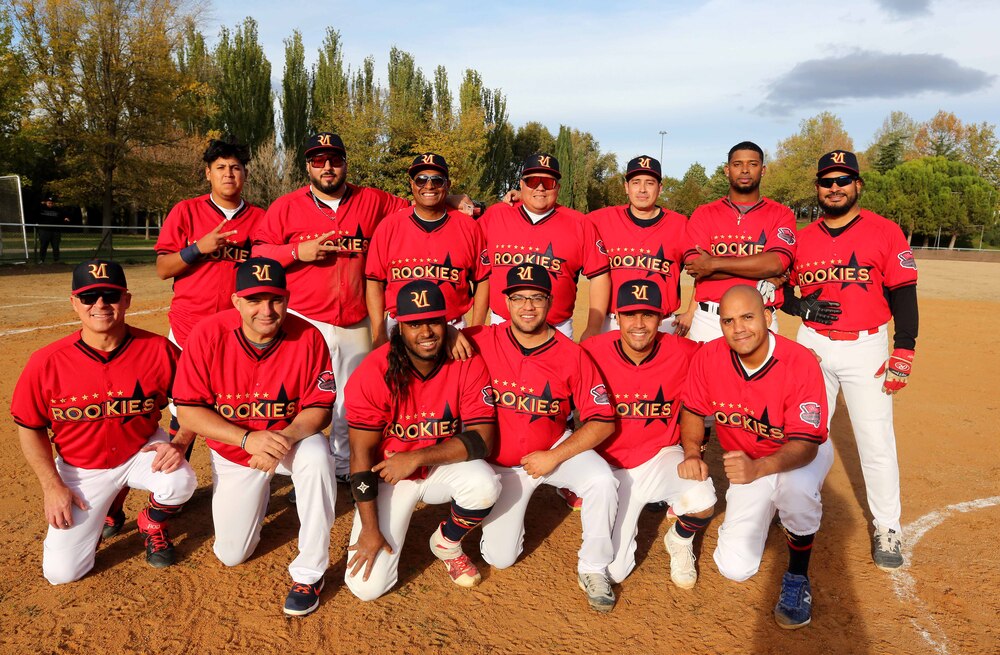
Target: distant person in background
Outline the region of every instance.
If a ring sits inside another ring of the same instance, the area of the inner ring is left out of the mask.
[[[60,245],[62,229],[70,224],[70,216],[61,208],[56,206],[54,196],[48,195],[42,202],[37,216],[39,248],[39,263],[45,263],[47,252],[51,244],[54,262],[60,263]]]

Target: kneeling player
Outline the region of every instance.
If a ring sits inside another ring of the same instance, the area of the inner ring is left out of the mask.
[[[477,585],[481,575],[461,547],[461,540],[487,517],[500,492],[498,477],[483,459],[491,453],[496,429],[492,390],[484,361],[477,354],[464,361],[448,359],[445,351],[446,315],[445,299],[438,285],[421,279],[401,286],[397,299],[397,326],[392,329],[389,342],[371,353],[353,374],[345,390],[351,454],[351,486],[357,505],[351,537],[345,583],[362,600],[374,600],[389,591],[398,581],[398,560],[416,503],[451,503],[451,514],[430,537],[431,552],[444,563],[452,581],[465,588]]]
[[[589,339],[581,345],[591,354],[608,385],[608,394],[616,410],[615,432],[594,449],[611,464],[613,474],[618,481],[618,510],[612,538],[615,556],[607,571],[614,582],[622,582],[635,567],[636,538],[640,513],[647,503],[668,502],[679,519],[665,536],[665,545],[671,557],[671,579],[679,588],[692,588],[697,580],[692,544],[694,533],[710,520],[717,499],[711,479],[693,480],[679,477],[678,466],[684,459],[678,430],[679,397],[692,357],[699,347],[695,342],[657,331],[664,318],[660,288],[651,280],[633,280],[621,284],[616,295],[618,329]]]
[[[71,304],[81,322],[81,330],[32,354],[15,387],[11,410],[25,457],[42,484],[46,519],[50,526],[43,547],[43,574],[52,585],[76,581],[93,568],[106,514],[118,492],[128,486],[150,491],[150,506],[137,516],[138,530],[145,536],[146,558],[157,569],[174,563],[174,552],[166,531],[167,518],[177,513],[195,490],[196,478],[184,455],[187,444],[171,443],[158,425],[176,367],[178,350],[163,337],[126,325],[125,317],[131,298],[123,269],[118,263],[96,260],[79,264],[73,272]],[[54,462],[51,449],[54,443],[57,454]],[[48,429],[54,434],[50,445]]]
[[[329,352],[319,331],[303,319],[287,313],[287,293],[284,270],[276,260],[252,257],[238,267],[232,309],[203,320],[192,330],[182,356],[174,391],[180,425],[206,437],[213,473],[214,554],[227,566],[235,566],[248,559],[258,544],[270,494],[270,481],[274,473],[291,476],[297,492],[296,510],[299,518],[298,555],[288,567],[293,583],[284,603],[285,614],[299,616],[316,610],[329,561],[330,530],[334,520],[336,486],[328,444],[321,431],[329,422],[336,393]]]
[[[807,574],[812,545],[822,517],[821,487],[833,461],[832,447],[827,440],[827,405],[823,378],[816,357],[806,348],[767,330],[772,310],[764,307],[762,297],[752,286],[738,285],[725,292],[720,303],[720,320],[724,338],[705,344],[693,359],[682,399],[681,436],[686,457],[679,469],[683,478],[705,480],[708,470],[699,453],[703,438],[703,417],[711,415],[716,419],[716,429],[724,454],[724,468],[730,484],[725,515],[713,557],[722,575],[736,581],[746,580],[758,571],[772,518],[776,510],[788,542],[789,566],[783,577],[780,598],[774,610],[775,620],[784,628],[800,628],[810,623],[812,596]]]

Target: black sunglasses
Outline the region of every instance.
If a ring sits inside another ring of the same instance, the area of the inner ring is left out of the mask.
[[[554,178],[539,176],[527,176],[522,178],[522,181],[528,189],[536,189],[541,184],[544,190],[549,191],[554,189],[559,181]]]
[[[829,189],[836,185],[842,188],[854,183],[858,178],[853,175],[842,175],[837,177],[823,178],[817,178],[817,184],[821,187]]]
[[[103,300],[105,304],[113,304],[118,303],[121,299],[123,292],[119,290],[108,289],[104,290],[100,290],[86,291],[75,295],[82,304],[90,306],[96,304],[99,298]]]
[[[431,189],[439,189],[443,187],[447,180],[445,177],[438,175],[432,175],[420,174],[413,178],[414,183],[419,189],[429,185]]]

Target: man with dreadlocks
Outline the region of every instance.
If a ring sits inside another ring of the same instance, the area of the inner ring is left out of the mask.
[[[441,522],[430,538],[430,550],[444,563],[452,581],[465,588],[477,585],[482,577],[462,548],[461,540],[485,519],[500,494],[499,477],[484,460],[492,451],[496,429],[493,393],[484,360],[476,354],[464,361],[446,357],[446,303],[440,287],[430,280],[414,280],[401,287],[397,299],[397,325],[391,330],[389,342],[372,352],[352,375],[345,390],[351,457],[350,486],[357,505],[350,542],[345,582],[350,590],[361,600],[377,599],[397,583],[399,555],[417,502],[430,504],[451,503],[450,516]]]

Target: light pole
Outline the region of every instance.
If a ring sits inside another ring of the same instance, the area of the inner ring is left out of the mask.
[[[662,167],[663,159],[663,150],[664,138],[667,134],[667,131],[660,130],[659,133],[661,137],[660,162]]]

